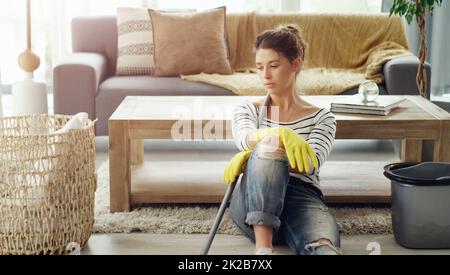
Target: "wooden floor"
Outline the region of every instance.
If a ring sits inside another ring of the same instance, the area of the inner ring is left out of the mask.
[[[182,235],[184,234],[167,235],[136,233],[130,234],[98,234],[92,235],[86,246],[82,251],[82,254],[89,255],[143,255],[199,255],[207,235],[199,234]],[[450,250],[419,250],[407,249],[397,244],[392,235],[360,235],[356,236],[341,236],[341,245],[344,255],[393,255],[397,254],[404,255],[412,255],[416,254],[425,255],[429,254],[434,255],[450,255]],[[243,236],[217,235],[210,249],[210,255],[253,255],[253,244]],[[274,252],[279,255],[291,255],[292,253],[287,246],[276,246]]]

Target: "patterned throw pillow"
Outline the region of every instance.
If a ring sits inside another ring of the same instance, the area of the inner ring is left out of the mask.
[[[118,55],[117,60],[116,75],[120,76],[139,75],[151,75],[155,68],[154,50],[153,33],[153,29],[148,10],[143,8],[117,8],[117,15],[118,39]]]

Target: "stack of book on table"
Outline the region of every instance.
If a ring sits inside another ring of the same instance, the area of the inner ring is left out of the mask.
[[[331,103],[331,112],[338,113],[368,114],[371,115],[387,115],[394,109],[399,106],[402,102],[406,100],[406,96],[380,96],[374,101],[369,102],[363,101],[359,94],[351,96],[344,96],[341,100],[337,101]]]

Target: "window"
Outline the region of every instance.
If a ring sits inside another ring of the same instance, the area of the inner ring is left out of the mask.
[[[227,12],[246,12],[250,11],[255,10],[263,12],[276,12],[280,11],[280,1],[274,0],[207,0],[187,1],[185,0],[151,0],[148,2],[153,2],[153,4],[159,8],[164,9],[190,8],[199,10],[206,9],[223,6],[227,6]]]
[[[95,15],[114,14],[116,7],[121,5],[134,6],[139,6],[143,0],[79,0],[75,1],[69,0],[33,0],[31,4],[32,32],[32,46],[33,50],[40,58],[40,66],[34,73],[35,79],[49,83],[52,83],[52,66],[71,51],[70,22],[74,16],[85,15]],[[18,65],[17,58],[26,48],[26,1],[0,1],[0,33],[2,33],[2,41],[0,55],[0,63],[3,84],[10,84],[23,78],[24,73]]]
[[[354,12],[373,13],[377,13],[381,12],[382,8],[382,0],[357,0],[359,1],[351,0],[341,0],[337,1],[329,0],[300,0],[300,11],[305,12],[329,12],[350,13]]]

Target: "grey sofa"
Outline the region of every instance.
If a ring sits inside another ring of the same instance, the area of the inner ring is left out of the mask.
[[[82,17],[74,18],[72,22],[72,55],[68,58],[55,66],[53,71],[54,85],[54,114],[74,114],[81,111],[87,112],[90,118],[99,118],[96,127],[96,135],[108,135],[108,119],[123,99],[129,95],[162,96],[185,95],[232,96],[236,94],[226,89],[206,84],[184,81],[177,77],[150,77],[146,76],[120,77],[115,76],[115,72],[117,53],[117,29],[115,16],[107,16],[103,17]],[[385,64],[383,71],[385,78],[385,84],[380,86],[381,94],[396,95],[419,95],[415,79],[419,61],[417,57],[409,56],[395,59]],[[357,88],[341,93],[347,95],[357,93]],[[431,68],[427,63],[428,78],[431,78]]]

